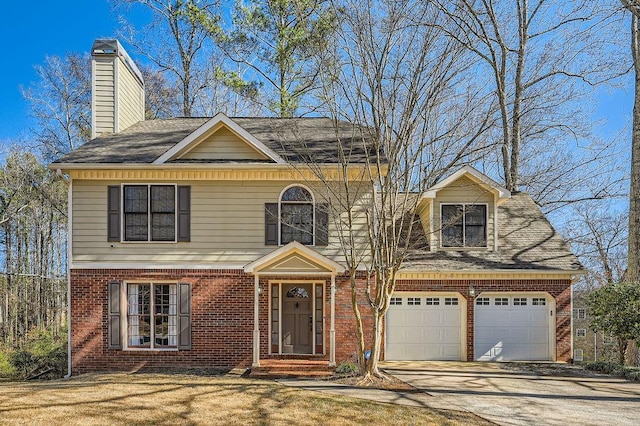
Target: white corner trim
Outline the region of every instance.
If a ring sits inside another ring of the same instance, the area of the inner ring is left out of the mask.
[[[259,151],[264,154],[278,164],[285,164],[285,161],[277,154],[223,113],[218,113],[213,117],[166,152],[154,161],[153,164],[162,164],[172,159],[181,152],[200,142],[200,138],[211,129],[219,124],[223,124]]]

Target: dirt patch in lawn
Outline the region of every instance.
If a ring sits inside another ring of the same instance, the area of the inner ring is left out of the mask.
[[[13,382],[0,384],[0,417],[2,424],[56,424],[72,425],[151,424],[155,425],[174,424],[259,424],[263,425],[298,424],[306,425],[327,424],[355,425],[362,424],[388,425],[405,424],[491,424],[467,412],[429,409],[425,407],[410,407],[379,403],[342,396],[303,390],[264,380],[255,380],[242,377],[171,374],[121,374],[84,375],[65,380],[57,380],[46,382]]]

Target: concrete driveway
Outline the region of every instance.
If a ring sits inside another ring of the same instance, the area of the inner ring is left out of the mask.
[[[486,419],[504,425],[640,425],[640,383],[628,381],[603,375],[584,377],[576,377],[569,374],[562,374],[562,369],[553,376],[540,375],[534,372],[516,369],[504,369],[502,365],[497,363],[423,362],[387,362],[382,365],[385,371],[433,396],[428,405],[437,408],[466,410]]]

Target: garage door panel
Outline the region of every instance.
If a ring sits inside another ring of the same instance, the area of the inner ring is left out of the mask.
[[[513,305],[513,298],[508,295],[500,295],[496,298],[508,298],[510,305],[504,306],[495,304],[495,298],[490,296],[490,305],[475,305],[475,360],[484,361],[550,360],[549,338],[549,310],[547,305],[537,306],[530,304],[531,298],[526,298],[528,305]]]
[[[425,293],[421,295],[411,295],[414,301],[419,298],[421,305],[391,305],[387,314],[386,349],[385,359],[390,360],[461,360],[461,310],[459,305],[444,305],[444,299],[439,297],[440,305],[426,304],[426,297],[435,298],[435,296]],[[403,303],[407,303],[407,297],[403,297]]]

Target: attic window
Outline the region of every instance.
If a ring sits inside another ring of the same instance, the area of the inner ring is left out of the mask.
[[[487,247],[487,204],[441,204],[441,225],[442,247]]]

